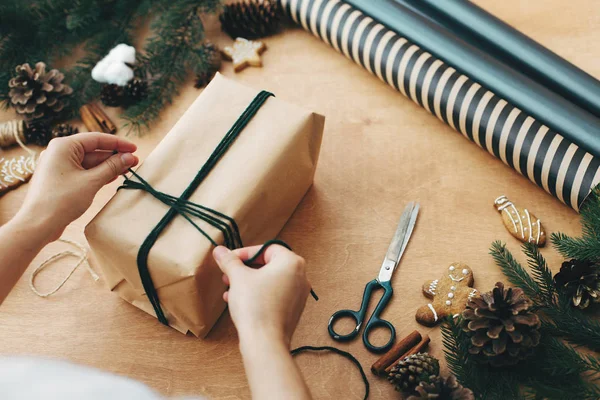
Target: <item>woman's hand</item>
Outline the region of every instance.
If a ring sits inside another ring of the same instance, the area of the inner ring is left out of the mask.
[[[221,245],[212,252],[223,273],[223,281],[230,286],[223,296],[224,300],[228,302],[230,314],[237,329],[240,340],[240,348],[253,399],[288,400],[310,400],[311,396],[304,380],[290,353],[290,341],[305,305],[310,289],[305,273],[304,259],[280,245],[273,245],[268,247],[257,262],[261,267],[257,269],[245,266],[243,261],[252,258],[260,248],[259,246],[231,251]]]
[[[231,251],[222,246],[215,248],[213,254],[223,273],[223,281],[231,287],[223,296],[228,303],[231,316],[241,337],[255,337],[257,333],[268,336],[272,340],[282,341],[288,348],[292,336],[303,310],[310,290],[310,286],[305,274],[304,259],[291,251],[279,245],[271,245],[256,262],[262,266],[257,269],[246,266],[243,262],[255,255],[261,246],[239,249]]]
[[[48,237],[48,241],[58,239],[68,224],[82,215],[89,207],[99,189],[139,162],[132,153],[137,149],[134,144],[109,134],[97,133],[82,133],[67,137],[53,139],[40,156],[24,202],[15,219],[40,227]]]

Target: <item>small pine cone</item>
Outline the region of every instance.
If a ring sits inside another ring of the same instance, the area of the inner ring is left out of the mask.
[[[271,35],[279,30],[281,24],[282,16],[281,8],[277,0],[242,0],[232,4],[225,5],[219,18],[221,23],[222,30],[228,34],[233,39],[240,37],[248,39],[256,39]]]
[[[534,348],[539,344],[540,336],[539,330],[541,323],[539,317],[530,310],[531,303],[520,288],[511,288],[505,289],[502,283],[498,282],[492,291],[471,299],[462,314],[461,327],[471,339],[470,353],[474,355],[478,361],[496,366],[514,365],[531,354]]]
[[[587,308],[590,303],[600,303],[600,267],[594,263],[584,260],[578,260],[575,259],[563,262],[560,270],[554,277],[554,281],[557,288],[570,297],[572,305],[578,308],[583,309]]]
[[[216,74],[216,70],[212,71],[207,71],[199,73],[196,76],[195,88],[202,88],[208,85],[209,82],[213,79]]]
[[[34,121],[27,123],[25,128],[24,135],[27,143],[42,146],[47,146],[49,142],[52,138],[52,130],[49,123],[44,121]]]
[[[436,399],[439,400],[475,400],[474,394],[470,389],[466,388],[459,384],[455,377],[452,375],[446,379],[436,376],[431,376],[428,381],[422,381],[415,389],[418,394],[407,397],[407,400]]]
[[[220,69],[222,61],[222,55],[220,49],[212,43],[208,42],[204,44],[203,49],[205,53],[206,61],[207,65],[213,70],[217,71]]]
[[[413,390],[420,382],[428,380],[430,376],[436,376],[439,372],[439,364],[438,360],[427,353],[418,353],[407,357],[397,363],[392,369],[388,375],[388,381],[395,386],[396,390],[409,392]]]
[[[208,42],[203,45],[203,54],[206,66],[204,70],[196,74],[196,78],[195,87],[200,88],[204,87],[212,80],[216,73],[221,67],[222,57],[221,53],[218,47],[212,43]]]
[[[124,93],[125,101],[127,106],[135,104],[146,97],[148,93],[148,83],[144,80],[138,78],[134,78],[125,86]]]
[[[52,131],[52,138],[65,137],[73,135],[78,133],[79,132],[78,128],[71,125],[69,124],[64,123],[56,125]]]
[[[9,80],[9,93],[10,103],[15,109],[17,113],[23,116],[29,121],[44,119],[49,120],[60,117],[65,107],[65,102],[68,96],[72,94],[72,88],[63,83],[64,75],[55,68],[46,73],[46,64],[42,62],[38,62],[33,70],[28,63],[16,66],[16,76]]]
[[[105,106],[112,107],[119,107],[123,105],[124,91],[124,87],[114,84],[104,84],[101,90],[100,97],[101,101]]]

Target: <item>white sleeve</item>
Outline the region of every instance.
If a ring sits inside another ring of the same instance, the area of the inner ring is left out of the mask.
[[[35,400],[39,399],[50,400],[66,400],[75,399],[98,400],[163,400],[165,399],[143,384],[128,378],[65,362],[34,358],[19,357],[0,358],[0,386],[2,393],[2,399],[9,400]]]

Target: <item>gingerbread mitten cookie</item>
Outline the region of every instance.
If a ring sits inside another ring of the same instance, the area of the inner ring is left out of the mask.
[[[421,324],[427,326],[434,326],[444,318],[451,315],[460,314],[465,309],[467,301],[477,294],[477,290],[472,288],[474,281],[473,271],[466,264],[458,263],[452,263],[440,279],[426,282],[422,288],[424,295],[434,301],[424,306],[419,308],[416,313],[416,320]]]

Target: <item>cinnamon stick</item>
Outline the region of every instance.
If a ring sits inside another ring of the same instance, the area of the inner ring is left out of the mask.
[[[95,103],[89,104],[91,111],[94,116],[96,120],[102,128],[102,132],[114,134],[116,133],[117,129],[116,125],[112,122],[105,112]]]
[[[416,354],[423,351],[428,345],[430,341],[430,337],[427,335],[425,335],[418,344],[417,344],[400,357],[390,364],[385,370],[386,374],[390,372],[394,365],[405,358],[414,354]]]
[[[93,132],[103,132],[102,126],[98,122],[94,116],[89,105],[83,105],[80,109],[80,115],[82,120],[88,131]]]
[[[393,364],[395,360],[418,344],[422,339],[421,334],[415,330],[397,343],[387,352],[374,363],[371,368],[372,373],[379,376],[384,375],[386,368]]]

